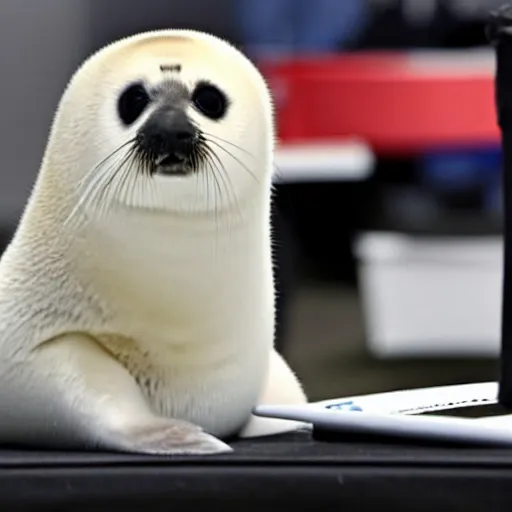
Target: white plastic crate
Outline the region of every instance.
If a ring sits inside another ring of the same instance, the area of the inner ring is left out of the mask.
[[[355,251],[359,261],[359,275],[368,344],[371,352],[377,357],[452,356],[499,356],[500,347],[502,284],[502,238],[498,236],[478,237],[431,237],[413,236],[391,233],[366,233],[357,240]]]

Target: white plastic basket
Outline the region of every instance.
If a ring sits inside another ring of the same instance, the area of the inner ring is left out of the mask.
[[[495,357],[499,355],[500,347],[502,284],[502,238],[498,236],[440,238],[413,236],[391,233],[366,233],[357,240],[355,251],[358,259],[361,296],[365,319],[368,344],[371,352],[377,357],[452,356],[484,356]]]

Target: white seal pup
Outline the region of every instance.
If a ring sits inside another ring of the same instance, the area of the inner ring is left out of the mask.
[[[274,294],[271,254],[270,211],[274,132],[271,99],[264,80],[254,66],[235,48],[214,36],[193,31],[169,30],[138,34],[109,45],[90,57],[71,79],[58,106],[38,177],[16,232],[0,261],[0,442],[43,447],[99,449],[154,454],[201,454],[227,452],[230,436],[261,436],[298,428],[294,422],[259,418],[251,414],[257,404],[306,402],[306,398],[295,375],[274,349]]]

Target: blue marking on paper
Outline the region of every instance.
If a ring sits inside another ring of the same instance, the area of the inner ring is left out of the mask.
[[[362,412],[364,410],[363,409],[352,401],[345,401],[347,402],[342,402],[335,404],[327,405],[326,407],[327,409],[331,409],[343,411],[358,411]]]

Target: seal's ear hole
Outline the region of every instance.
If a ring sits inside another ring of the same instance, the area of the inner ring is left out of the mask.
[[[139,118],[150,102],[150,98],[146,90],[142,84],[137,83],[131,85],[124,90],[120,96],[118,102],[118,114],[123,124],[127,126],[132,124]]]
[[[195,107],[203,114],[207,117],[213,120],[218,120],[224,117],[228,108],[229,104],[227,97],[222,91],[215,86],[206,82],[200,82],[196,87],[192,95],[192,101]]]

